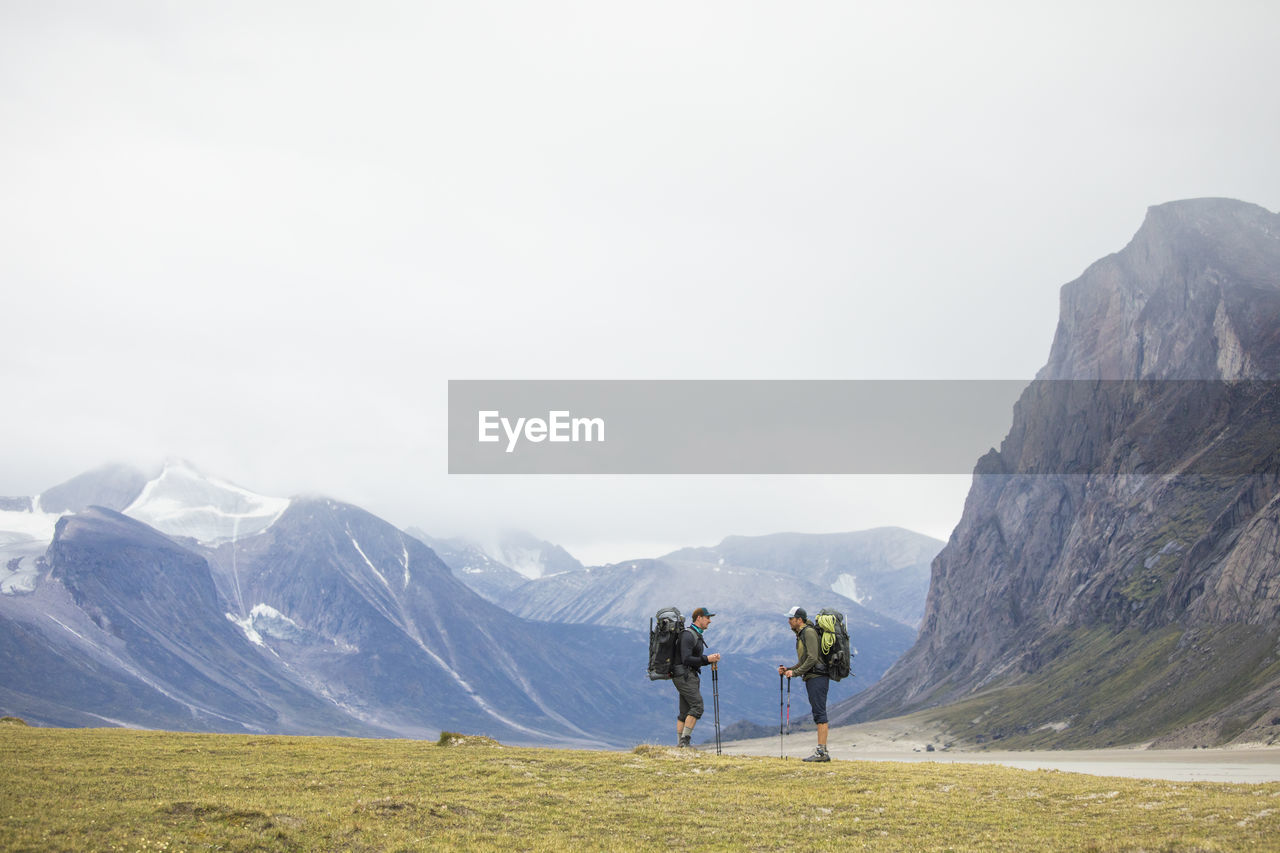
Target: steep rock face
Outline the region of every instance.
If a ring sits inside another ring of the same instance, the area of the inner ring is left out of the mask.
[[[48,607],[49,621],[62,626],[78,617],[88,623],[65,629],[97,653],[93,656],[164,696],[170,705],[186,709],[185,715],[171,716],[167,724],[175,727],[237,731],[294,730],[325,726],[346,733],[372,732],[279,674],[224,616],[207,561],[151,528],[110,510],[95,508],[61,519],[46,558],[51,578],[78,609]],[[90,703],[59,693],[50,697],[66,705],[97,709]],[[81,659],[68,655],[66,659],[81,667]]]
[[[1131,242],[1122,251],[1096,262],[1078,279],[1062,288],[1059,325],[1048,361],[1039,379],[1274,379],[1280,360],[1280,293],[1277,289],[1277,252],[1280,245],[1280,217],[1258,206],[1227,199],[1199,199],[1154,206]]]
[[[1024,686],[1017,702],[994,697],[978,718],[1003,701],[1008,716],[960,727],[972,733],[1068,744],[1149,738],[1194,730],[1204,742],[1267,735],[1273,714],[1256,699],[1280,682],[1280,561],[1280,401],[1275,380],[1280,371],[1280,217],[1255,206],[1219,198],[1155,206],[1127,248],[1096,263],[1062,291],[1061,318],[1048,363],[1015,407],[1010,433],[999,449],[980,459],[961,522],[935,562],[921,634],[913,647],[873,690],[836,710],[838,721],[883,715],[967,699],[986,691]],[[1091,654],[1148,666],[1150,680],[1082,663]],[[1067,677],[1078,679],[1073,690],[1054,690]],[[1152,705],[1171,709],[1164,716],[1146,713]]]

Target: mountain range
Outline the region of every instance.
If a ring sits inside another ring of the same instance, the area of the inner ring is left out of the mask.
[[[655,725],[659,701],[645,683],[627,676],[625,662],[635,633],[585,625],[572,631],[511,616],[460,583],[428,547],[374,516],[352,506],[320,498],[266,499],[175,462],[148,480],[114,467],[91,472],[32,500],[26,513],[31,536],[5,544],[6,595],[0,597],[0,658],[5,662],[0,702],[6,712],[45,724],[79,725],[108,723],[181,729],[428,736],[444,727],[486,732],[512,742],[623,745],[642,739]],[[45,554],[32,557],[36,523],[56,518]],[[4,514],[5,527],[16,527],[12,510]]]
[[[739,566],[700,566],[690,556],[621,566],[585,567],[563,549],[522,532],[505,533],[486,545],[409,534],[354,506],[320,497],[263,497],[174,459],[150,474],[121,466],[100,467],[32,498],[5,498],[0,513],[0,652],[0,712],[49,725],[122,725],[179,729],[430,737],[445,729],[487,733],[506,742],[616,747],[667,738],[675,691],[645,678],[648,615],[673,597],[712,596],[721,612],[712,644],[728,655],[720,685],[722,708],[736,719],[772,720],[774,659],[790,650],[781,614],[796,600],[824,600],[849,607],[866,649],[864,683],[872,681],[912,642],[912,629],[803,579],[808,558],[775,573]],[[650,569],[632,577],[630,607],[594,608],[572,601],[642,564]],[[869,576],[892,575],[897,555],[867,560]],[[893,530],[894,547],[914,537],[916,547],[936,551],[941,542]],[[720,576],[714,587],[691,581],[693,575]],[[857,560],[840,564],[856,574]]]

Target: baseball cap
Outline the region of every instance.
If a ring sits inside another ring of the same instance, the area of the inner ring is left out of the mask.
[[[788,618],[798,618],[802,620],[807,620],[807,612],[801,607],[798,606],[791,608],[787,615]]]
[[[715,616],[716,614],[710,611],[709,608],[703,607],[699,607],[692,612],[691,619],[695,620],[703,616],[705,616],[709,618]]]

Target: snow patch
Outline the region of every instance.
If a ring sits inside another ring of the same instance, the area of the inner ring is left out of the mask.
[[[849,574],[845,573],[838,576],[835,582],[831,584],[832,591],[852,600],[861,605],[870,600],[870,596],[865,596],[861,597],[858,595],[856,577]]]
[[[279,640],[295,642],[305,640],[308,633],[305,628],[273,607],[264,603],[259,603],[252,608],[249,615],[249,620],[259,636],[264,636]]]
[[[46,617],[83,642],[91,646],[96,648],[97,644],[93,643],[85,638],[83,635],[71,628],[63,622],[51,615],[45,613]]]
[[[229,612],[225,614],[227,619],[237,625],[244,633],[249,641],[254,644],[265,648],[266,644],[259,633],[254,628],[252,616],[244,618],[240,618]]]
[[[26,511],[0,510],[0,549],[22,544],[41,542],[47,544],[53,540],[57,520],[67,513],[50,513]]]
[[[404,588],[407,589],[410,583],[409,556],[407,548],[407,543],[402,539],[404,578]]]
[[[270,619],[282,620],[297,628],[297,623],[274,608],[269,605],[263,603],[259,603],[253,607],[250,613],[250,617],[264,617]]]
[[[385,576],[377,568],[367,556],[347,526],[346,530],[354,547],[369,567],[384,585],[390,590],[390,585]]]
[[[135,501],[124,510],[125,514],[170,535],[192,538],[204,544],[215,545],[260,533],[270,527],[290,505],[289,499],[262,496],[225,481],[204,475],[187,462],[168,462],[159,476],[147,483]]]

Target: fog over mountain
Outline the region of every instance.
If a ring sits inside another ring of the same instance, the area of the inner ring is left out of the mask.
[[[498,604],[506,593],[526,583],[529,578],[489,555],[482,547],[463,538],[442,539],[436,538],[416,527],[409,527],[407,532],[430,547],[450,568],[456,576],[483,597]]]
[[[905,527],[945,541],[962,514],[969,477],[460,477],[447,474],[447,382],[458,379],[1027,380],[1041,367],[1057,321],[1057,287],[1131,235],[1152,202],[1225,195],[1280,209],[1280,112],[1270,108],[1280,3],[1008,4],[979,10],[957,2],[757,4],[653,2],[645,7],[550,0],[495,10],[485,3],[295,3],[1,3],[0,234],[4,303],[0,461],[5,491],[28,497],[110,460],[149,469],[172,455],[267,495],[322,494],[440,537],[487,542],[490,530],[525,528],[595,565],[747,536]]]

